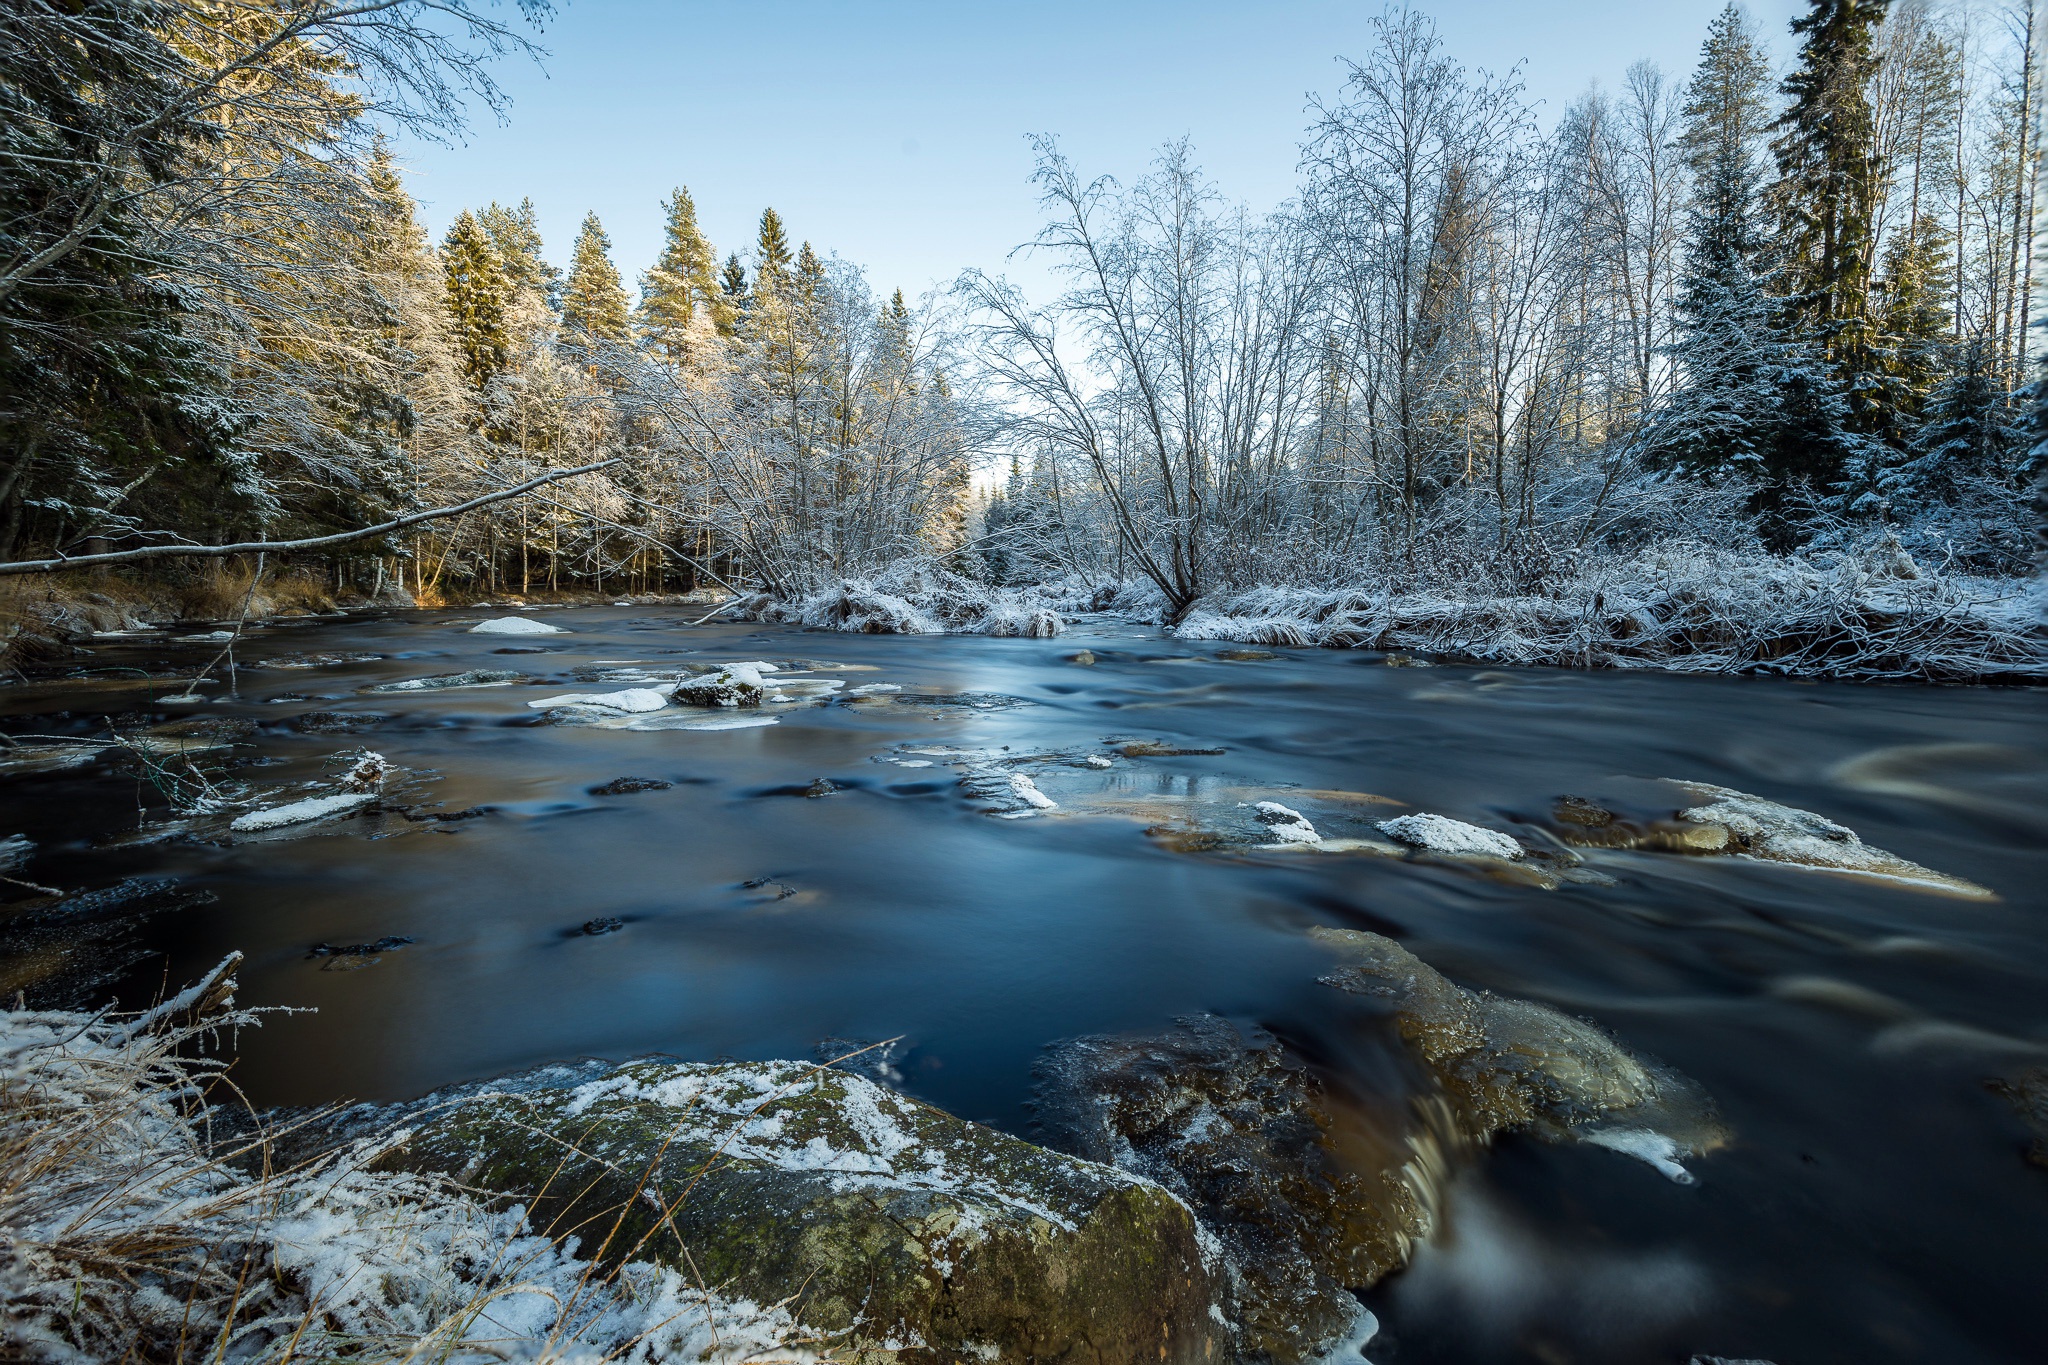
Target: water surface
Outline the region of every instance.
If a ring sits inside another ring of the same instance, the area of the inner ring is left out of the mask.
[[[1032,1069],[1049,1043],[1084,1033],[1155,1031],[1202,1011],[1262,1024],[1365,1091],[1408,1083],[1315,977],[1329,962],[1303,931],[1326,924],[1390,934],[1459,983],[1557,1005],[1702,1083],[1736,1136],[1684,1187],[1614,1152],[1506,1138],[1459,1179],[1439,1244],[1367,1297],[1387,1329],[1369,1353],[1376,1362],[1684,1360],[1693,1352],[1779,1361],[2031,1361],[2048,1358],[2048,1171],[2024,1163],[2025,1130],[1986,1081],[2048,1060],[2048,753],[2039,691],[1856,686],[1658,675],[1387,667],[1379,655],[1302,650],[1251,661],[1108,619],[1053,641],[849,636],[746,626],[689,627],[677,609],[615,607],[546,613],[575,633],[529,641],[467,634],[448,613],[273,624],[237,650],[244,662],[317,651],[385,657],[312,669],[249,669],[204,708],[166,706],[112,669],[199,665],[218,645],[105,641],[89,663],[103,680],[44,680],[0,691],[7,732],[95,734],[111,716],[219,714],[257,720],[236,778],[281,787],[318,776],[336,752],[366,745],[425,778],[410,799],[487,812],[463,821],[336,825],[290,839],[106,846],[161,803],[116,760],[0,779],[7,827],[42,847],[26,876],[67,888],[143,873],[184,877],[219,900],[150,924],[155,957],[121,986],[132,1001],[242,950],[243,1003],[311,1008],[242,1036],[237,1079],[260,1105],[397,1098],[553,1058],[666,1053],[692,1059],[810,1057],[825,1040],[899,1038],[902,1087],[956,1113],[1030,1135]],[[1158,812],[1278,798],[1343,834],[1406,808],[1507,828],[1567,793],[1599,796],[1651,777],[1718,783],[1828,815],[1873,844],[1996,892],[1983,902],[1767,864],[1644,853],[1592,854],[1614,885],[1541,889],[1387,859],[1177,851],[1142,832]],[[861,667],[826,674],[950,701],[780,707],[776,726],[702,733],[538,724],[528,700],[580,689],[579,667],[797,658]],[[936,747],[1108,753],[1108,737],[1224,750],[1041,779],[1063,810],[1025,821],[978,813]],[[378,683],[479,668],[517,669],[534,684],[406,694],[363,692]],[[417,941],[348,972],[307,949],[389,936]],[[381,715],[352,737],[293,729],[310,712]],[[595,796],[621,776],[666,780],[667,789]],[[1373,794],[1398,805],[1316,803],[1314,790]],[[820,800],[794,794],[822,777],[844,788]],[[597,937],[575,931],[601,916],[625,926]]]

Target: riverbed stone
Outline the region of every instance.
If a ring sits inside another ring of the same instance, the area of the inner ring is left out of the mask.
[[[836,1354],[869,1362],[1221,1363],[1230,1357],[1227,1334],[1212,1310],[1220,1291],[1189,1208],[1161,1186],[1112,1167],[1051,1151],[958,1118],[844,1071],[791,1062],[704,1064],[646,1061],[554,1068],[349,1119],[411,1127],[411,1137],[382,1160],[405,1169],[440,1173],[523,1202],[536,1229],[577,1236],[582,1254],[609,1263],[629,1258],[658,1259],[729,1293],[790,1305],[800,1321],[834,1338]]]
[[[1658,1167],[1677,1177],[1676,1157],[1702,1154],[1724,1144],[1727,1136],[1704,1092],[1692,1080],[1634,1055],[1600,1028],[1540,1003],[1459,987],[1392,939],[1365,931],[1319,927],[1310,935],[1339,954],[1338,966],[1318,980],[1347,993],[1384,1001],[1402,1038],[1435,1076],[1468,1138],[1483,1142],[1504,1131],[1523,1130],[1551,1140],[1588,1140],[1639,1155],[1633,1146],[1602,1140],[1605,1133],[1654,1134],[1671,1164]]]
[[[1150,1035],[1081,1037],[1055,1046],[1039,1066],[1038,1112],[1052,1144],[1095,1160],[1116,1163],[1160,1182],[1188,1201],[1218,1241],[1230,1272],[1227,1314],[1237,1329],[1237,1360],[1284,1365],[1319,1359],[1353,1332],[1360,1306],[1350,1287],[1367,1287],[1404,1263],[1415,1238],[1427,1229],[1426,1201],[1417,1194],[1412,1148],[1354,1124],[1315,1074],[1266,1030],[1211,1015],[1184,1017],[1168,1032]]]

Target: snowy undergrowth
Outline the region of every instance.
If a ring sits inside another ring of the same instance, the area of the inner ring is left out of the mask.
[[[2014,580],[1977,578],[1882,565],[1873,568],[1846,556],[1829,563],[1669,543],[1624,557],[1595,561],[1557,589],[1538,595],[1470,595],[1428,589],[1267,587],[1211,597],[1198,604],[1174,632],[1182,638],[1278,645],[1344,647],[1432,654],[1506,665],[1658,669],[1705,673],[1763,672],[1869,680],[1902,679],[1948,680],[2048,675],[2043,653],[2041,586]]]
[[[968,579],[927,560],[902,561],[870,577],[847,577],[830,586],[789,602],[758,596],[735,604],[735,611],[761,619],[850,632],[881,634],[972,634],[1047,638],[1060,634],[1065,626],[1059,611],[1028,590],[993,587]]]
[[[141,1018],[18,1010],[0,1012],[0,1359],[77,1365],[107,1361],[310,1362],[316,1361],[727,1362],[820,1359],[783,1307],[722,1298],[657,1265],[632,1263],[604,1271],[527,1228],[522,1209],[489,1209],[441,1180],[367,1169],[381,1149],[365,1144],[292,1169],[270,1172],[261,1136],[225,1148],[212,1142],[208,1095],[226,1093],[226,1062],[206,1053],[225,1031],[257,1023],[231,1007],[233,957],[192,989]]]

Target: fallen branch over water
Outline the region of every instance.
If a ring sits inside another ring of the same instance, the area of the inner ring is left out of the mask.
[[[153,545],[95,554],[24,561],[0,562],[0,576],[56,572],[165,558],[219,558],[239,555],[291,553],[328,548],[370,539],[415,525],[453,517],[527,493],[543,486],[620,464],[620,459],[612,458],[573,468],[550,471],[516,485],[488,493],[457,504],[411,513],[374,526],[323,536],[287,541],[254,541],[212,546],[192,545]]]

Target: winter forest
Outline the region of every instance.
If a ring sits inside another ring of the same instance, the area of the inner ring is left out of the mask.
[[[1051,133],[1034,141],[1044,228],[1026,248],[1066,284],[1048,299],[978,271],[920,299],[878,283],[766,207],[753,242],[708,242],[686,187],[667,193],[664,252],[639,280],[623,279],[595,214],[570,244],[541,242],[531,203],[472,205],[437,242],[426,232],[386,133],[445,134],[500,102],[491,63],[533,50],[517,13],[421,0],[365,7],[336,0],[21,0],[0,17],[0,569],[41,631],[88,592],[186,592],[234,600],[453,602],[545,594],[728,593],[736,611],[870,630],[1057,631],[1059,614],[1116,604],[1200,637],[1421,649],[1510,662],[1952,678],[2034,668],[2032,589],[2043,451],[2034,247],[2040,172],[2040,19],[2033,5],[1814,0],[1779,47],[1733,4],[1711,23],[1689,72],[1636,64],[1563,109],[1533,107],[1515,72],[1473,72],[1425,12],[1390,7],[1304,116],[1295,197],[1261,217],[1203,176],[1200,147],[1168,142],[1148,168],[1074,165]]]

